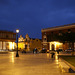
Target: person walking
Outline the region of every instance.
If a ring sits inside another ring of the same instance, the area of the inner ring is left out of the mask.
[[[59,54],[59,50],[57,50],[58,55]]]
[[[37,53],[37,48],[35,48],[35,53]]]
[[[33,50],[33,55],[34,53],[34,48]]]
[[[53,51],[52,55],[52,59],[54,57],[55,53]]]
[[[37,53],[37,49],[36,47],[33,51],[33,55],[35,53]]]

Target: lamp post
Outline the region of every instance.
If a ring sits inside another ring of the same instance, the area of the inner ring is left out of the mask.
[[[16,29],[17,37],[17,48],[16,57],[19,57],[18,50],[18,37],[19,29]]]

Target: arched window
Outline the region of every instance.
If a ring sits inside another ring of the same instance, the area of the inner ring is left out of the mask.
[[[72,30],[68,29],[68,33],[71,33],[71,31]]]

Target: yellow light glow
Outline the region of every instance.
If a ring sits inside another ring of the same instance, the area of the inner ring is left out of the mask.
[[[9,42],[9,50],[15,49],[14,48],[14,42]]]
[[[24,49],[24,44],[22,43],[18,43],[18,48]]]
[[[56,51],[55,55],[55,59],[57,65],[58,63],[58,55]]]
[[[47,58],[50,58],[50,54],[48,52],[47,54]]]
[[[54,46],[54,50],[56,50],[60,48],[60,45],[62,48],[61,44],[62,46],[62,43],[55,41],[51,42],[50,43],[50,50],[52,50],[52,43]]]
[[[57,45],[59,48],[59,42],[54,42],[55,46],[55,50],[57,50]]]
[[[56,54],[55,57],[56,60],[58,60],[58,54]]]
[[[9,49],[12,49],[12,42],[9,42]]]
[[[60,43],[58,42],[53,42],[57,45],[60,45]]]
[[[12,51],[12,63],[14,63],[14,53]]]
[[[14,52],[12,52],[11,51],[10,62],[14,63]]]
[[[15,47],[14,43],[15,45],[14,41],[12,45],[14,50],[15,48],[13,47]]]

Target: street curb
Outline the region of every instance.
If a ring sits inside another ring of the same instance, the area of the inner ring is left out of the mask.
[[[59,58],[59,63],[61,61],[65,62],[68,66],[70,66],[71,69],[75,71],[75,67],[68,62],[62,58]]]
[[[9,52],[7,51],[4,51],[0,52],[0,54],[7,54]]]

